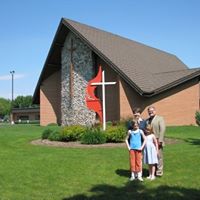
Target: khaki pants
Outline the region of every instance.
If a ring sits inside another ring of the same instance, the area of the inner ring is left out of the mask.
[[[158,163],[156,169],[156,175],[158,176],[162,176],[163,174],[163,169],[164,165],[163,160],[163,148],[159,148],[159,152]]]

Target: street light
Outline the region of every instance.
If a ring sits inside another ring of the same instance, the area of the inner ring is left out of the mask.
[[[12,76],[12,96],[11,109],[11,118],[10,116],[11,120],[11,124],[14,124],[12,110],[13,106],[14,94],[14,75],[15,71],[13,70],[14,71],[10,71],[10,73]]]
[[[14,75],[15,71],[13,70],[14,71],[10,71],[10,73],[12,76],[12,102],[13,104],[14,96]]]

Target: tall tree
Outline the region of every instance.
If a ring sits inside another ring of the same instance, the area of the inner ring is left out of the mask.
[[[14,101],[13,104],[13,108],[25,108],[32,107],[32,96],[30,95],[26,96],[17,96]]]
[[[11,101],[9,99],[1,98],[0,99],[0,116],[3,117],[6,115],[9,115],[11,110]]]

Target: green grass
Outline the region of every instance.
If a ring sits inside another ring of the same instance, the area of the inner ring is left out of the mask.
[[[164,200],[171,199],[180,200],[199,199],[200,191],[200,128],[191,126],[187,127],[167,127],[166,137],[183,139],[177,144],[166,145],[164,150],[165,162],[164,176],[152,182],[145,180],[142,184],[136,181],[132,182],[128,182],[129,174],[128,152],[126,148],[90,148],[86,149],[39,146],[30,145],[30,141],[41,137],[42,132],[45,128],[34,125],[16,125],[12,126],[0,125],[0,200],[80,200],[84,199],[89,200],[120,200],[139,199],[144,200],[153,199]],[[146,165],[144,168],[144,175],[148,174]]]

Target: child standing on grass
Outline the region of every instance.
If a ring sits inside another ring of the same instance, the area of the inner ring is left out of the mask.
[[[153,132],[151,125],[147,125],[146,129],[145,130],[146,140],[146,144],[144,150],[144,164],[148,164],[149,166],[149,177],[148,175],[147,179],[154,180],[155,178],[155,174],[156,166],[158,163],[158,145],[157,140]]]
[[[127,147],[129,151],[130,165],[131,175],[130,179],[131,181],[136,179],[136,177],[139,181],[143,181],[142,176],[142,151],[144,147],[146,142],[146,138],[143,131],[140,129],[138,124],[137,121],[132,121],[130,124],[130,130],[128,130],[128,133],[125,140]]]

